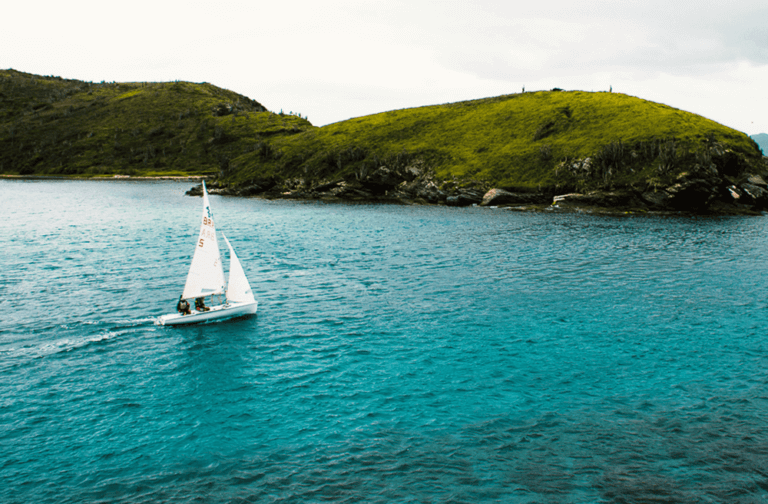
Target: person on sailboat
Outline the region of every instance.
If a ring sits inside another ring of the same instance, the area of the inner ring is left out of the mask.
[[[199,312],[209,311],[211,309],[204,305],[204,297],[200,297],[195,299],[195,309]]]
[[[177,311],[183,315],[187,315],[191,314],[190,306],[187,300],[181,298],[183,297],[181,295],[180,298],[177,304]]]

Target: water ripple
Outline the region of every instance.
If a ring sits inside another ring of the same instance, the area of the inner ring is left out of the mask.
[[[182,197],[189,184],[67,181],[0,181],[0,194],[12,214],[0,244],[7,253],[0,290],[0,478],[0,502],[318,502],[707,502],[756,501],[768,497],[767,392],[766,225],[763,218],[604,217],[522,214],[500,210],[329,204],[212,197],[218,223],[233,241],[261,304],[258,317],[177,329],[153,326],[154,318],[173,309],[188,268],[200,199]]]

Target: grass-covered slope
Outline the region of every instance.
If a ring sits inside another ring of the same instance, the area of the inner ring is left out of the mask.
[[[0,174],[83,175],[115,174],[146,175],[215,174],[227,168],[231,159],[258,148],[262,139],[294,134],[312,126],[307,121],[298,117],[270,113],[259,103],[239,94],[204,83],[94,83],[28,74],[12,70],[0,70]]]
[[[368,193],[379,196],[415,176],[424,187],[500,187],[523,191],[551,192],[670,184],[683,171],[695,166],[717,168],[723,176],[736,176],[752,165],[764,169],[757,144],[746,135],[692,113],[618,93],[543,91],[386,112],[352,119],[318,128],[298,116],[271,113],[251,98],[204,83],[95,83],[38,76],[7,69],[0,72],[0,174],[37,175],[214,175],[223,186],[261,190],[319,193],[315,188],[344,182],[349,189],[361,184]]]
[[[700,116],[664,105],[617,93],[545,91],[519,94],[441,105],[391,111],[353,119],[306,131],[298,135],[273,139],[267,151],[247,153],[236,160],[236,169],[229,171],[226,178],[237,185],[247,184],[248,178],[270,176],[324,179],[359,177],[381,165],[395,166],[418,162],[432,169],[438,179],[477,180],[494,186],[527,189],[613,183],[621,185],[672,174],[678,169],[696,161],[696,156],[707,155],[714,144],[743,160],[755,160],[760,155],[753,141],[746,135]],[[589,173],[569,168],[572,161],[591,157],[593,161]]]

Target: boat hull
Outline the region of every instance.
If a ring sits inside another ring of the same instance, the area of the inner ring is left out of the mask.
[[[154,324],[163,326],[172,325],[183,325],[225,320],[227,319],[249,315],[257,313],[258,301],[238,303],[232,303],[211,307],[209,311],[199,312],[194,310],[188,315],[182,315],[178,313],[164,315],[157,318]]]

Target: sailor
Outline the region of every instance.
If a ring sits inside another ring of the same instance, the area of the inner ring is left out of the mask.
[[[186,315],[191,314],[190,306],[187,300],[183,299],[180,295],[180,298],[177,304],[177,311],[183,315]]]
[[[199,312],[209,311],[210,310],[204,303],[204,297],[200,297],[195,299],[195,309]]]

